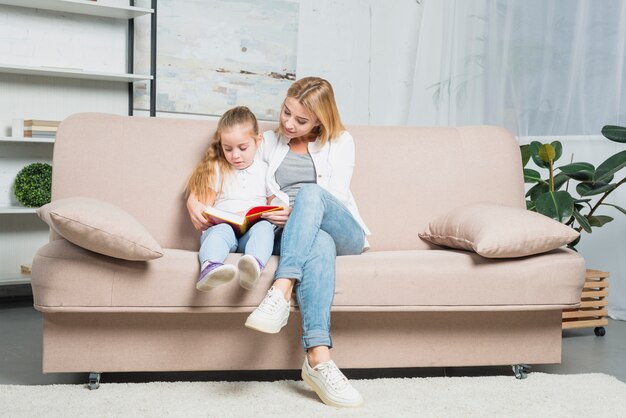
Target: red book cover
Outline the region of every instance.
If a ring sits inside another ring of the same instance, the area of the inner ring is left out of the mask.
[[[244,234],[254,224],[262,219],[260,214],[279,210],[283,210],[282,206],[265,205],[261,206],[256,206],[251,208],[243,215],[214,208],[210,206],[205,209],[203,215],[214,224],[225,223],[230,224],[237,235],[240,236]]]

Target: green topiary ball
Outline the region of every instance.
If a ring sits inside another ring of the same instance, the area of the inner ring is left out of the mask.
[[[26,166],[17,174],[13,187],[14,193],[18,201],[23,205],[27,207],[39,207],[51,202],[52,165],[45,163],[33,163]]]

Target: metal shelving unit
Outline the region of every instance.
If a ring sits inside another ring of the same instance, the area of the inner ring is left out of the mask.
[[[135,7],[132,0],[129,6],[120,6],[104,4],[96,1],[80,0],[0,0],[0,5],[4,5],[27,8],[124,20],[128,20],[127,45],[127,67],[125,73],[111,73],[91,70],[84,68],[65,68],[42,66],[26,66],[0,62],[0,73],[19,74],[40,77],[56,77],[80,80],[95,80],[122,83],[128,83],[128,114],[133,115],[133,82],[148,80],[150,84],[150,116],[156,115],[156,0],[151,0],[151,8]],[[134,19],[146,15],[151,15],[151,23],[150,74],[134,74]],[[0,273],[0,286],[30,284],[30,276],[18,272],[16,273]],[[0,143],[31,144],[49,143],[53,146],[55,138],[40,138],[0,137]],[[31,217],[37,209],[18,206],[0,207],[0,215],[16,215],[27,214]]]

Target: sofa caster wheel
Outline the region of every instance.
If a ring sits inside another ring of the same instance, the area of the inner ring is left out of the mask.
[[[606,332],[604,327],[595,327],[594,330],[595,335],[600,337],[604,336]]]
[[[516,378],[522,380],[520,379],[524,379],[527,377],[527,373],[531,370],[529,365],[522,364],[512,365],[512,369],[514,373]]]
[[[99,372],[91,372],[89,375],[89,380],[88,387],[90,390],[94,390],[99,388],[100,383],[101,373]]]

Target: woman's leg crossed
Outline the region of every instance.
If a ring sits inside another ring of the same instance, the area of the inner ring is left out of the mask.
[[[303,186],[298,194],[291,214],[283,232],[281,240],[280,263],[275,275],[276,278],[287,278],[299,280],[303,277],[303,267],[313,247],[318,231],[323,230],[333,239],[336,249],[336,255],[351,255],[360,254],[363,249],[365,235],[361,227],[344,205],[327,191],[315,184]]]

